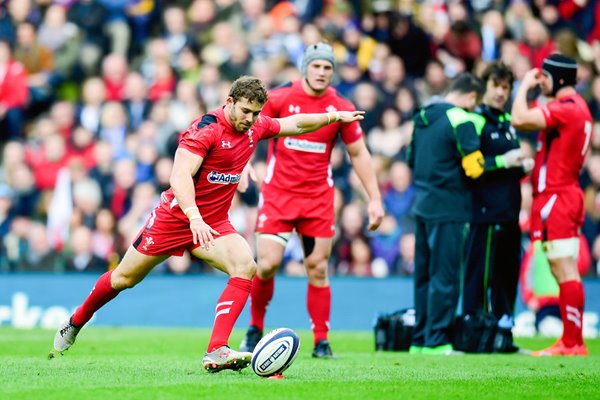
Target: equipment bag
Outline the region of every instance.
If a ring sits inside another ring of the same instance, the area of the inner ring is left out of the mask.
[[[494,351],[494,340],[497,328],[497,319],[494,315],[487,313],[479,314],[468,314],[457,317],[453,327],[453,349],[471,353],[490,353]]]
[[[374,326],[375,340],[375,347],[377,351],[407,351],[410,347],[414,330],[415,320],[415,311],[412,307],[387,314],[379,314],[376,318]]]

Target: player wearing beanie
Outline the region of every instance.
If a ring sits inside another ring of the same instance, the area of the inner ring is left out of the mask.
[[[270,144],[268,155],[268,172],[261,188],[257,226],[257,273],[253,280],[251,295],[251,317],[250,326],[240,348],[244,351],[252,351],[262,336],[266,311],[274,292],[274,277],[281,263],[287,242],[295,230],[301,237],[304,253],[304,264],[308,277],[307,306],[314,335],[313,357],[330,358],[332,353],[328,340],[331,300],[331,293],[328,277],[328,260],[331,252],[333,235],[335,231],[333,182],[329,168],[332,150],[339,136],[345,144],[355,171],[365,188],[370,200],[368,204],[369,230],[378,228],[384,214],[381,198],[370,155],[367,149],[360,124],[356,122],[345,126],[335,123],[305,136],[301,140],[291,139],[278,140]],[[340,96],[331,86],[336,61],[332,48],[328,44],[320,42],[306,48],[301,68],[303,79],[287,83],[271,91],[262,114],[273,117],[281,117],[308,112],[336,112],[341,109],[354,109],[353,103]]]

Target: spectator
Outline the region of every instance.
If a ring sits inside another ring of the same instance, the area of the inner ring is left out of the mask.
[[[36,216],[40,211],[40,204],[41,194],[37,188],[33,172],[25,163],[21,162],[13,166],[10,171],[9,180],[11,186],[14,192],[13,210],[15,215],[24,216]]]
[[[0,38],[0,143],[10,139],[16,139],[22,137],[23,123],[23,113],[29,97],[27,79],[27,72],[21,63],[13,59],[10,43]]]
[[[95,77],[84,80],[82,87],[82,101],[78,106],[76,112],[76,120],[82,127],[95,135],[95,136],[99,134],[101,125],[102,108],[106,99],[106,91],[104,83],[101,78]]]
[[[38,30],[39,44],[47,49],[54,54],[54,68],[56,84],[72,78],[75,71],[75,67],[78,61],[80,45],[80,40],[78,28],[74,23],[67,20],[66,10],[64,7],[55,4],[50,6],[46,11],[43,21]]]
[[[195,45],[195,39],[189,34],[188,27],[188,23],[186,19],[185,11],[183,8],[176,6],[168,6],[164,11],[163,16],[165,31],[164,36],[163,36],[166,41],[169,53],[169,59],[173,62],[172,67],[177,68],[179,67],[178,62],[180,54],[184,48]]]
[[[410,139],[407,132],[401,128],[401,118],[399,112],[393,108],[386,108],[381,113],[380,123],[369,131],[367,137],[369,148],[373,154],[380,154],[390,159],[399,154],[403,147],[407,146]]]
[[[16,271],[23,272],[62,272],[63,264],[61,255],[54,249],[50,248],[50,243],[48,239],[46,227],[41,223],[35,222],[29,227],[27,237],[27,250],[21,259],[20,258],[15,267]]]
[[[94,254],[92,248],[92,231],[87,226],[81,226],[74,229],[71,236],[69,249],[71,250],[65,261],[65,272],[80,272],[101,273],[106,271],[108,267],[108,262]]]
[[[395,268],[395,264],[399,256],[399,242],[402,235],[402,230],[393,215],[386,215],[383,219],[378,231],[373,234],[370,241],[370,246],[372,250],[373,266],[376,266],[376,260],[382,264],[382,271],[378,271],[378,277],[384,277],[394,273]]]
[[[524,41],[519,46],[519,52],[530,60],[532,67],[537,68],[541,68],[544,59],[551,54],[554,48],[554,43],[550,37],[547,28],[537,19],[531,18],[525,21],[524,30]]]
[[[107,261],[112,265],[117,261],[119,257],[117,252],[120,250],[118,247],[116,231],[116,221],[114,216],[110,210],[104,208],[99,210],[96,215],[95,228],[92,233],[92,250],[95,255]]]
[[[17,45],[14,52],[14,58],[22,64],[27,72],[28,85],[30,96],[28,108],[30,112],[35,114],[39,113],[41,107],[46,107],[52,99],[53,95],[54,75],[54,57],[50,50],[41,45],[38,40],[35,26],[27,22],[23,22],[17,26]]]
[[[70,7],[67,13],[68,20],[74,23],[80,29],[82,46],[79,53],[79,62],[82,72],[86,76],[90,76],[98,73],[101,59],[102,56],[108,48],[108,41],[104,33],[104,26],[108,18],[106,8],[102,3],[92,0],[81,0],[73,3]]]
[[[430,43],[429,39],[420,27],[416,26],[410,17],[399,14],[395,14],[391,16],[389,26],[390,31],[389,35],[388,44],[392,52],[402,58],[405,64],[407,75],[412,78],[422,78],[425,74],[426,65],[432,57]]]
[[[106,101],[123,101],[125,97],[125,83],[129,68],[127,59],[120,55],[115,53],[113,53],[105,57],[102,62],[102,78],[104,82],[106,90]]]
[[[407,219],[411,208],[415,200],[415,188],[412,182],[412,175],[411,171],[406,163],[402,161],[395,161],[390,168],[390,172],[389,187],[385,190],[383,199],[386,210],[395,218],[397,222],[403,225],[407,223]]]
[[[12,222],[14,215],[12,211],[13,201],[13,190],[6,184],[2,183],[0,186],[0,242],[4,242],[4,237],[9,233]]]

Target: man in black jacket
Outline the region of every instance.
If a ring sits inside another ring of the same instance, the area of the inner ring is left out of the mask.
[[[429,105],[420,110],[414,118],[415,126],[408,152],[408,163],[413,171],[416,190],[416,199],[413,209],[416,225],[415,266],[415,299],[416,323],[410,353],[447,354],[453,351],[449,336],[453,321],[459,294],[460,266],[464,240],[472,211],[472,196],[468,186],[470,181],[482,175],[485,167],[484,157],[480,150],[479,135],[483,126],[482,118],[472,113],[484,91],[483,83],[476,77],[467,73],[456,78],[442,102]],[[512,163],[518,162],[518,155],[512,153],[505,156]]]
[[[485,119],[480,138],[481,144],[480,149],[485,159],[486,171],[474,184],[472,189],[473,197],[472,217],[467,248],[464,283],[463,302],[463,315],[472,315],[491,312],[498,321],[498,328],[494,343],[494,351],[509,353],[519,350],[513,344],[511,329],[513,325],[514,307],[518,284],[521,249],[521,233],[519,225],[519,215],[521,204],[520,180],[524,175],[524,169],[531,170],[534,161],[530,158],[522,161],[524,166],[509,164],[503,155],[508,151],[520,149],[519,141],[511,124],[510,114],[504,111],[511,92],[514,79],[512,71],[502,63],[496,62],[488,66],[481,77],[486,86],[481,105],[474,111]]]

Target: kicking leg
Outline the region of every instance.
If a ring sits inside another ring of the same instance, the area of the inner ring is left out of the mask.
[[[166,256],[149,256],[139,253],[135,248],[130,247],[116,269],[105,273],[99,278],[92,290],[82,305],[78,307],[72,316],[60,326],[55,336],[54,343],[54,351],[51,356],[55,353],[62,353],[71,347],[75,341],[76,337],[80,330],[92,317],[95,312],[111,300],[115,298],[122,290],[133,287],[138,283],[158,264],[168,257]]]

